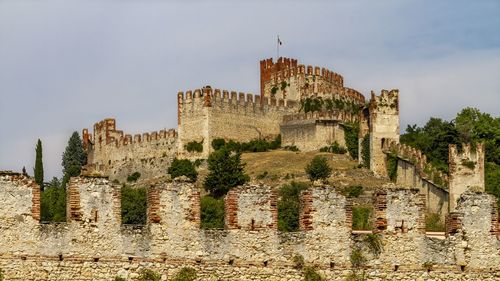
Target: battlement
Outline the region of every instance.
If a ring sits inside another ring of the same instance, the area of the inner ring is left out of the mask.
[[[419,176],[423,179],[430,182],[435,185],[444,188],[448,189],[449,180],[449,176],[446,174],[440,171],[430,163],[428,163],[425,155],[419,150],[415,148],[409,146],[405,144],[401,144],[393,140],[388,140],[383,143],[382,149],[386,153],[390,153],[396,155],[397,157],[414,165]]]
[[[130,134],[124,134],[122,130],[116,130],[116,120],[112,118],[108,118],[94,124],[94,128],[93,137],[89,134],[88,129],[82,129],[82,139],[84,148],[87,149],[89,144],[98,145],[96,144],[105,145],[111,145],[117,147],[145,143],[165,139],[177,138],[177,134],[176,129],[162,130],[139,134],[132,135]]]
[[[336,110],[329,112],[319,112],[297,113],[291,114],[283,116],[283,122],[285,123],[298,120],[319,120],[317,121],[326,120],[333,120],[343,122],[356,122],[360,116],[356,114],[354,115],[349,112]]]
[[[209,86],[208,86],[201,89],[191,90],[184,92],[178,92],[178,99],[179,111],[192,109],[190,110],[200,109],[204,107],[225,107],[229,106],[246,109],[266,111],[266,110],[292,108],[297,106],[297,102],[284,99],[269,98],[265,97],[261,99],[261,96],[248,93],[227,90],[213,89]]]
[[[399,110],[399,90],[397,89],[387,90],[383,89],[378,97],[372,90],[371,95],[370,103],[369,105],[370,109],[376,109],[377,112],[381,112],[385,114],[398,114]]]

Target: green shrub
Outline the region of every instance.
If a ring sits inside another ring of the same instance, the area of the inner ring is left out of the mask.
[[[344,154],[348,151],[343,147],[341,147],[335,140],[335,142],[330,145],[331,146],[326,146],[320,149],[320,152],[330,152],[336,154]]]
[[[310,266],[303,268],[304,277],[304,281],[319,281],[323,280],[319,274],[320,273],[317,273],[314,267],[308,267]]]
[[[397,155],[391,153],[387,155],[387,170],[388,176],[391,181],[396,182],[397,178],[397,173],[398,159]]]
[[[285,146],[284,149],[287,150],[295,152],[299,151],[299,148],[297,146],[293,145],[291,146]]]
[[[427,213],[426,216],[426,230],[431,231],[445,231],[445,226],[441,219],[440,215],[435,213]]]
[[[201,217],[201,229],[224,229],[224,199],[216,199],[210,196],[205,196],[200,199]]]
[[[127,177],[127,182],[133,182],[137,181],[141,176],[141,173],[139,172],[135,172],[133,173]]]
[[[292,260],[294,264],[294,268],[298,270],[304,269],[303,268],[305,264],[305,261],[303,256],[299,254],[296,254],[293,258]]]
[[[371,208],[367,207],[353,207],[352,210],[352,218],[353,222],[352,229],[355,230],[370,230],[371,228],[370,218],[371,216]]]
[[[126,279],[118,276],[117,275],[114,279],[114,281],[126,281]]]
[[[263,179],[267,177],[268,176],[268,172],[266,171],[264,171],[264,172],[256,176],[258,177],[255,178],[259,179]]]
[[[351,264],[353,268],[358,268],[365,264],[366,260],[366,259],[362,253],[361,250],[356,248],[352,250],[350,257]]]
[[[173,281],[194,281],[196,278],[196,270],[192,268],[188,267],[183,267],[174,277],[172,280]]]
[[[152,270],[148,269],[142,269],[139,273],[138,281],[160,281],[161,279],[161,275],[158,273]]]
[[[212,144],[211,144],[213,149],[216,150],[217,150],[225,146],[226,144],[226,143],[225,139],[219,138],[217,138],[212,140]]]
[[[305,170],[308,176],[311,181],[321,180],[325,180],[331,175],[332,169],[329,165],[326,158],[318,155],[314,157],[312,161],[308,164]]]
[[[300,200],[299,196],[301,191],[306,189],[307,185],[303,183],[292,182],[288,185],[283,185],[279,192],[280,198],[278,202],[278,230],[286,232],[299,231],[299,222]]]
[[[344,137],[348,152],[353,159],[358,159],[358,149],[359,144],[358,141],[359,127],[359,123],[355,122],[357,123],[350,123],[346,125],[348,126],[344,126]]]
[[[121,208],[122,224],[145,224],[147,215],[147,192],[146,188],[134,188],[124,185],[121,190]]]
[[[180,176],[184,176],[188,177],[191,181],[195,182],[197,179],[198,174],[194,165],[190,160],[186,159],[179,159],[175,158],[172,163],[170,167],[168,169],[168,173],[171,175],[172,179],[173,179]]]
[[[372,253],[378,256],[382,251],[383,247],[381,236],[379,234],[373,233],[374,234],[370,234],[366,235],[363,241],[367,244],[368,248],[372,251]]]
[[[471,160],[467,160],[463,159],[461,162],[462,165],[472,170],[476,167],[475,166],[476,162]],[[471,146],[474,147],[476,146]]]
[[[356,186],[349,186],[343,189],[342,192],[343,195],[350,198],[356,198],[360,196],[363,192],[363,187],[359,185],[354,185]]]
[[[203,141],[198,142],[194,141],[190,141],[192,142],[188,142],[185,146],[185,149],[189,152],[197,152],[199,153],[203,151]]]
[[[3,271],[4,270],[0,269],[0,281],[3,281],[4,279]]]
[[[370,134],[366,134],[363,139],[362,142],[362,158],[364,166],[369,168],[370,166]]]
[[[244,173],[244,166],[241,162],[241,153],[233,153],[226,149],[221,149],[211,153],[208,159],[208,167],[209,173],[205,179],[204,184],[205,189],[210,192],[213,197],[219,198],[225,195],[233,187],[244,184],[249,180],[249,176]]]

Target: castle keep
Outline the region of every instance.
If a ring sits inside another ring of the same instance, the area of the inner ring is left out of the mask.
[[[185,265],[196,269],[198,280],[304,280],[303,272],[297,269],[295,257],[301,256],[327,280],[345,280],[356,266],[352,256],[356,248],[369,258],[363,269],[368,280],[500,280],[500,221],[495,197],[484,193],[484,148],[483,144],[449,145],[449,174],[443,174],[430,164],[420,151],[399,143],[399,90],[384,90],[378,95],[372,92],[368,104],[362,94],[344,86],[344,77],[328,69],[302,65],[293,59],[279,58],[277,62],[267,59],[260,62],[260,94],[255,95],[205,86],[201,88],[177,93],[179,128],[132,135],[119,130],[115,119],[108,118],[96,123],[91,131],[82,129],[83,146],[89,156],[81,176],[71,178],[66,189],[66,223],[40,223],[40,187],[30,178],[18,173],[0,172],[0,264],[6,280],[112,280],[117,276],[134,281],[141,269],[152,269],[162,274],[162,280],[168,280]],[[394,183],[378,187],[368,199],[372,207],[371,228],[363,234],[352,230],[355,200],[331,185],[315,183],[300,193],[299,232],[282,232],[278,230],[279,183],[252,182],[232,189],[224,198],[224,229],[212,230],[201,229],[200,189],[184,177],[168,180],[157,176],[165,175],[174,158],[206,159],[213,150],[211,143],[215,138],[243,142],[259,139],[272,140],[281,134],[282,146],[296,146],[302,151],[316,151],[335,142],[346,148],[346,130],[358,124],[359,161],[369,152],[369,168],[378,178],[389,178],[389,165],[396,165]],[[143,178],[156,178],[147,187],[147,217],[145,225],[124,225],[121,216],[122,181],[135,172],[140,172]],[[425,222],[428,213],[436,213],[446,221],[446,234],[439,239],[427,232]],[[366,234],[376,234],[381,240],[381,251],[375,254],[366,243]],[[324,102],[322,109],[306,112],[307,102]],[[190,143],[201,144],[202,151],[188,151]]]

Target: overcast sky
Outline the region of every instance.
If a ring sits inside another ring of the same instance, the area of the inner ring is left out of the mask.
[[[461,108],[471,106],[498,116],[500,112],[500,1],[247,1],[125,1],[44,1],[0,0],[0,169],[20,170],[24,165],[32,175],[37,138],[43,140],[45,179],[61,175],[61,155],[72,132],[91,127],[95,122],[107,117],[117,118],[117,127],[131,134],[176,127],[176,92],[206,85],[219,88],[254,93],[259,92],[259,59],[276,56],[276,34],[283,40],[280,55],[296,58],[302,63],[327,67],[343,75],[346,86],[357,89],[368,97],[371,90],[399,88],[400,94],[402,131],[409,124],[423,124],[431,116],[452,119]]]

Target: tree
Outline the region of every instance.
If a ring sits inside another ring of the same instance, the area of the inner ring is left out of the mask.
[[[40,202],[41,204],[41,221],[50,222],[62,222],[66,220],[66,194],[65,189],[61,186],[61,182],[55,177],[54,177],[49,184],[41,194]]]
[[[146,224],[147,204],[147,192],[146,188],[134,188],[124,185],[121,190],[121,206],[122,224]]]
[[[180,176],[184,176],[188,177],[191,181],[195,182],[197,179],[198,174],[193,163],[190,160],[186,159],[180,159],[175,158],[172,163],[171,165],[168,169],[168,173],[171,175],[172,179],[173,179]]]
[[[244,173],[244,166],[241,162],[241,154],[232,152],[225,148],[222,148],[210,154],[208,161],[208,167],[209,173],[206,178],[204,184],[206,190],[210,192],[213,197],[219,198],[225,195],[233,187],[244,184],[249,180],[249,176]]]
[[[42,152],[42,144],[40,139],[39,138],[36,147],[36,156],[34,172],[35,181],[39,186],[43,188],[43,183],[44,173],[43,169]]]
[[[299,221],[300,201],[299,199],[301,191],[307,188],[307,185],[303,183],[292,182],[291,184],[285,185],[279,190],[280,199],[278,203],[278,230],[286,232],[297,231],[299,230]]]
[[[62,157],[63,175],[64,173],[63,184],[64,187],[69,178],[70,177],[79,175],[81,171],[81,167],[85,164],[86,160],[86,154],[83,148],[82,142],[78,132],[74,131],[68,142],[68,144]]]
[[[326,158],[322,156],[317,155],[313,159],[307,166],[305,170],[308,175],[308,176],[311,181],[322,180],[326,180],[330,175],[332,171],[332,169],[329,165]]]
[[[207,195],[202,197],[200,201],[201,216],[201,223],[200,227],[203,229],[224,229],[224,199],[216,199],[212,197]]]

